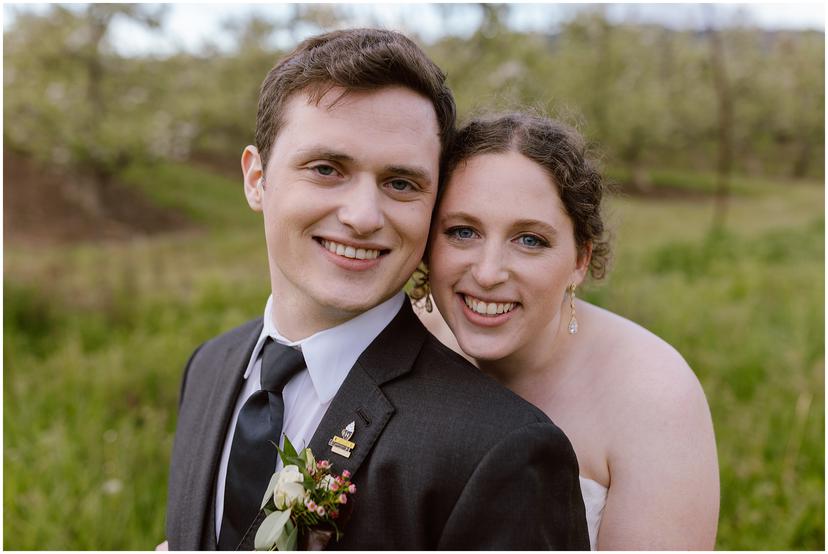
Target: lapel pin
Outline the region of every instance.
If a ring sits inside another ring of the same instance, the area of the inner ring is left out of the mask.
[[[348,440],[353,436],[355,428],[355,421],[351,421],[345,428],[341,430],[341,436],[333,436],[329,443],[333,452],[347,458],[351,456],[351,451],[355,448],[356,444]]]

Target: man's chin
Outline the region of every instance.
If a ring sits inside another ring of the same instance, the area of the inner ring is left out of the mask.
[[[357,316],[375,307],[394,295],[398,291],[395,291],[390,294],[379,294],[365,295],[364,291],[344,291],[334,296],[328,296],[323,303],[329,313],[334,317],[343,321]]]

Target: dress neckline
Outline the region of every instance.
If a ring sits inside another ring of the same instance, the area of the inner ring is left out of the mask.
[[[579,475],[579,479],[583,482],[587,482],[593,484],[594,486],[599,487],[603,490],[608,490],[608,487],[607,487],[596,481],[592,479]]]

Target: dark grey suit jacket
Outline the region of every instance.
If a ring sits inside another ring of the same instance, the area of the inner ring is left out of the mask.
[[[494,381],[427,333],[406,301],[397,316],[358,359],[336,395],[309,445],[317,459],[329,459],[336,471],[350,470],[357,488],[352,514],[340,542],[328,547],[332,549],[589,549],[589,544],[575,456],[567,437],[544,414]],[[262,327],[260,318],[203,344],[190,358],[183,378],[178,421],[171,462],[167,515],[167,536],[171,550],[215,550],[214,485],[224,439],[249,358]],[[327,442],[353,420],[357,426],[351,439],[356,445],[349,459],[333,453]]]

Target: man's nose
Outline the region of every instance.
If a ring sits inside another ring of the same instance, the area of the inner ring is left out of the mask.
[[[357,236],[368,236],[382,228],[384,224],[384,217],[382,209],[382,197],[376,179],[368,177],[363,177],[354,181],[344,194],[338,214],[339,221],[352,229]]]
[[[481,252],[481,257],[477,262],[472,265],[472,275],[476,282],[484,289],[490,289],[505,282],[509,277],[509,273],[505,263],[503,250],[496,243],[490,243],[485,245]]]

